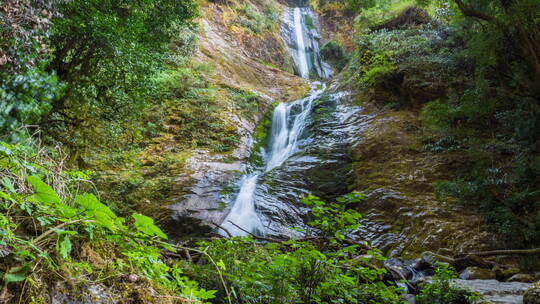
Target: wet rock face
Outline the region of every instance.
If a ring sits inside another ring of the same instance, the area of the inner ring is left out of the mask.
[[[347,96],[341,93],[324,95],[319,99],[314,101],[311,117],[299,143],[299,152],[290,157],[283,165],[265,173],[260,179],[256,192],[256,208],[269,235],[287,235],[296,234],[288,228],[293,227],[307,228],[304,224],[304,216],[310,210],[301,204],[301,198],[309,193],[316,195],[324,199],[329,200],[349,192],[348,186],[352,180],[351,160],[350,156],[351,134],[355,134],[359,129],[363,128],[366,117],[353,115],[360,109],[347,103]]]
[[[453,284],[479,293],[483,299],[495,304],[520,304],[525,303],[523,297],[526,291],[532,284],[513,282],[499,282],[495,280],[453,280]],[[534,303],[540,303],[540,302],[531,302]]]
[[[242,164],[239,160],[232,163],[224,163],[221,156],[213,156],[206,152],[202,151],[193,155],[188,161],[188,167],[193,174],[178,177],[178,183],[189,181],[193,182],[187,189],[188,194],[181,199],[179,203],[175,204],[170,207],[173,213],[168,223],[165,224],[166,230],[172,237],[189,235],[194,234],[199,235],[211,232],[215,227],[212,223],[221,223],[224,216],[224,211],[226,206],[223,202],[228,193],[223,189],[233,184],[240,174],[242,168]]]
[[[368,241],[391,257],[400,256],[415,256],[427,250],[445,254],[449,252],[467,252],[487,250],[498,247],[495,234],[491,234],[479,215],[450,199],[439,200],[434,196],[433,181],[453,179],[456,164],[463,163],[462,155],[456,154],[447,155],[440,153],[423,152],[417,113],[407,110],[388,112],[375,109],[364,131],[357,134],[352,153],[353,169],[355,176],[354,189],[366,193],[366,199],[357,205],[357,210],[364,215],[361,228],[353,233],[358,239]],[[369,109],[370,105],[366,104],[364,109]]]

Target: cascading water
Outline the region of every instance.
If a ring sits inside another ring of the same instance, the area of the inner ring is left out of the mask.
[[[240,183],[240,190],[232,208],[221,226],[234,236],[242,236],[248,233],[265,234],[265,229],[256,210],[256,190],[259,177],[263,174],[281,165],[298,150],[298,141],[307,125],[308,119],[312,111],[313,100],[321,96],[324,86],[323,89],[313,90],[308,97],[289,103],[281,103],[277,105],[273,113],[271,129],[269,136],[269,150],[265,158],[265,166],[254,173],[244,175]],[[294,29],[296,44],[296,57],[297,69],[301,77],[309,78],[308,51],[304,42],[304,37],[307,37],[302,8],[293,8]],[[220,230],[220,234],[226,232]]]
[[[309,77],[309,69],[307,57],[306,49],[304,41],[304,34],[303,17],[302,13],[301,8],[297,7],[298,8],[294,8],[294,24],[297,46],[297,51],[299,60],[298,61],[298,70],[301,77],[305,78]]]
[[[260,220],[255,208],[255,192],[258,180],[260,175],[270,171],[275,168],[280,166],[292,155],[298,151],[298,143],[299,139],[307,125],[308,118],[312,110],[313,101],[321,95],[324,89],[316,90],[307,97],[290,103],[281,103],[277,105],[273,113],[271,130],[269,135],[270,143],[270,148],[266,158],[266,165],[258,172],[245,175],[240,184],[240,190],[232,208],[222,225],[230,233],[235,236],[241,236],[247,234],[244,230],[257,234],[264,234],[265,230]]]
[[[328,64],[319,56],[319,39],[321,38],[317,30],[318,22],[317,16],[308,7],[298,7],[285,10],[281,18],[282,23],[281,30],[282,36],[288,48],[294,63],[298,75],[307,79],[311,74],[321,79],[326,79],[332,77],[332,70]]]

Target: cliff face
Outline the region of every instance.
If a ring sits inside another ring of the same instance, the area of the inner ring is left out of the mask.
[[[201,17],[199,21],[199,33],[198,51],[194,60],[200,64],[207,64],[213,66],[213,73],[210,80],[219,90],[238,90],[251,92],[258,96],[259,101],[257,109],[251,116],[247,117],[236,111],[238,100],[230,99],[225,101],[223,119],[231,122],[240,138],[238,145],[230,154],[218,154],[200,149],[193,151],[192,156],[186,160],[185,171],[176,178],[175,183],[181,189],[172,207],[173,217],[167,225],[171,234],[193,233],[197,234],[208,232],[212,227],[211,222],[218,223],[222,221],[224,206],[222,198],[229,194],[227,190],[235,183],[243,166],[250,154],[253,143],[253,133],[260,120],[268,110],[270,105],[279,101],[290,101],[303,97],[308,89],[308,83],[302,78],[295,76],[291,58],[280,32],[280,20],[285,6],[275,0],[266,1],[229,1],[225,4],[205,2],[201,5]]]
[[[391,256],[416,256],[426,250],[452,255],[457,252],[472,252],[497,248],[497,240],[477,213],[459,204],[453,198],[436,198],[433,185],[437,181],[447,179],[454,175],[459,164],[464,161],[464,155],[457,153],[442,154],[424,151],[422,147],[422,136],[417,112],[413,110],[381,110],[367,103],[363,106],[363,114],[369,113],[373,115],[365,131],[358,135],[356,145],[352,152],[355,181],[354,188],[365,193],[368,197],[357,208],[364,216],[361,227],[357,234],[359,238],[368,241]]]
[[[433,182],[451,177],[455,172],[457,163],[463,162],[463,155],[430,153],[422,150],[422,133],[416,108],[393,110],[381,107],[380,100],[387,102],[406,98],[419,99],[433,95],[433,85],[402,90],[390,90],[383,87],[349,92],[350,102],[360,104],[360,112],[353,106],[362,123],[357,134],[353,136],[349,158],[352,164],[332,169],[324,179],[328,181],[334,172],[344,172],[349,178],[334,186],[334,192],[343,192],[342,187],[367,193],[367,200],[357,207],[365,215],[362,228],[356,232],[359,239],[370,241],[391,256],[406,255],[413,256],[427,250],[445,253],[460,251],[464,252],[496,247],[496,240],[476,213],[459,205],[452,199],[439,200],[434,195]],[[243,117],[233,110],[224,113],[224,119],[232,121],[242,138],[239,145],[230,155],[210,153],[204,150],[194,150],[185,163],[185,169],[176,179],[176,183],[181,189],[173,206],[174,220],[168,223],[170,233],[198,233],[211,231],[211,222],[219,223],[223,220],[225,204],[220,200],[233,194],[234,185],[250,152],[253,130],[272,102],[295,100],[306,93],[306,82],[293,74],[292,64],[278,26],[254,33],[258,25],[238,21],[241,15],[251,10],[268,17],[272,9],[280,14],[286,6],[275,1],[245,2],[230,1],[226,4],[203,3],[200,23],[199,50],[195,58],[199,63],[210,64],[215,68],[211,81],[219,88],[231,88],[252,91],[262,99],[257,112],[252,118]],[[309,4],[318,12],[323,41],[335,40],[344,44],[347,49],[352,49],[352,16],[341,6],[321,5],[312,0]],[[325,174],[305,171],[299,175],[304,179]],[[235,100],[227,100],[228,108],[235,109]],[[318,192],[318,185],[313,185],[314,192]],[[443,87],[437,92],[445,92]]]

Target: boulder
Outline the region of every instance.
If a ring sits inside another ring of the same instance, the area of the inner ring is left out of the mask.
[[[471,290],[480,294],[483,301],[490,301],[487,303],[500,304],[523,304],[523,296],[525,292],[531,284],[518,282],[501,282],[494,280],[458,280],[452,280],[452,285]],[[540,303],[540,302],[531,302],[528,304],[535,303]]]
[[[529,274],[528,274],[518,273],[520,274],[516,274],[509,278],[507,281],[512,282],[522,282],[531,283],[535,282],[535,280],[533,276]]]
[[[490,270],[477,267],[467,267],[465,270],[460,273],[459,278],[463,280],[491,280],[496,278],[496,274],[492,271]]]
[[[524,295],[523,300],[523,304],[540,304],[540,282],[537,282],[527,289]]]

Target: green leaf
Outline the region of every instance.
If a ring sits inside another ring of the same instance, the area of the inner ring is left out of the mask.
[[[16,191],[12,182],[8,177],[4,177],[1,181],[2,186],[10,192],[12,193],[16,193]]]
[[[16,267],[9,269],[9,271],[8,272],[4,274],[3,278],[4,284],[6,284],[14,282],[20,282],[25,280],[27,275],[30,270],[30,268],[27,264],[23,266]]]
[[[155,235],[161,238],[166,239],[167,239],[167,234],[163,233],[161,229],[154,224],[154,220],[153,219],[146,216],[139,214],[135,213],[131,215],[135,220],[134,224],[135,228],[144,234],[151,236]]]
[[[45,183],[37,176],[27,176],[26,178],[27,182],[29,182],[33,188],[35,193],[34,196],[37,201],[41,203],[45,203],[56,204],[60,203],[60,199],[52,187]]]
[[[95,220],[98,225],[105,227],[112,231],[115,231],[118,217],[116,215],[109,207],[103,204],[92,194],[85,193],[87,194],[77,195],[75,198],[75,203],[82,207],[84,210],[86,215]]]
[[[61,241],[58,242],[57,250],[61,257],[65,259],[66,258],[68,257],[72,249],[72,244],[70,239],[68,235],[65,234],[60,237]]]
[[[216,264],[218,267],[225,271],[226,271],[226,267],[224,262],[222,261],[224,260],[219,260]]]

